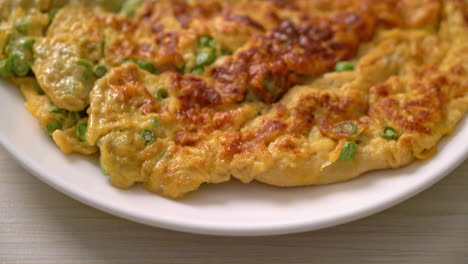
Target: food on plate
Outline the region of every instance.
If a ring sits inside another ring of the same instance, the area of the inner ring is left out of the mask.
[[[101,170],[115,187],[127,188],[140,183],[149,190],[173,198],[179,198],[207,183],[220,183],[235,178],[245,183],[256,181],[283,187],[326,184],[348,180],[367,171],[401,167],[417,159],[427,159],[436,153],[437,142],[452,131],[468,110],[468,2],[457,0],[269,0],[236,1],[224,0],[191,0],[61,1],[38,0],[34,1],[0,1],[0,76],[16,84],[24,95],[27,109],[39,122],[44,131],[64,153],[99,154]]]

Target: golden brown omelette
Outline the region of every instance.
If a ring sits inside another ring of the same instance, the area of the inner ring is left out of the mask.
[[[44,130],[65,153],[100,154],[101,168],[115,187],[128,188],[139,182],[149,190],[173,198],[179,198],[203,184],[229,181],[233,177],[247,183],[254,180],[278,186],[318,185],[348,180],[371,170],[401,167],[416,159],[427,159],[436,152],[437,141],[452,131],[468,110],[468,0],[175,0],[77,1],[55,0],[0,0],[0,76],[17,84],[26,98],[26,108],[37,119]]]

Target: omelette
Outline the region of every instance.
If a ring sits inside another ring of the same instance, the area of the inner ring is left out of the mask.
[[[282,187],[329,184],[349,180],[368,171],[399,168],[419,159],[427,159],[435,154],[438,141],[451,132],[468,110],[468,0],[125,0],[96,1],[76,0],[0,0],[0,77],[15,83],[25,97],[25,107],[37,120],[44,133],[66,154],[100,155],[101,170],[117,188],[127,188],[139,184],[151,191],[176,200],[206,183],[222,183],[234,178],[246,183],[256,181]]]

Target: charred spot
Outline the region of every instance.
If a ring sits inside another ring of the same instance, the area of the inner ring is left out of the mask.
[[[276,103],[275,105],[274,103],[274,109],[278,112],[276,113],[280,116],[284,116],[288,114],[289,114],[289,112],[287,108],[284,104],[280,103]]]
[[[357,122],[353,121],[349,121],[345,122],[346,117],[342,117],[337,115],[329,115],[320,121],[319,128],[321,133],[327,137],[339,140],[344,139],[351,140],[355,140],[358,135],[357,133],[350,133],[350,131],[344,128],[342,128],[353,124],[357,126]]]
[[[341,130],[336,130],[336,125],[344,121],[353,119],[357,112],[363,111],[363,107],[364,103],[358,100],[354,100],[348,97],[340,97],[336,95],[325,92],[315,92],[302,97],[299,101],[293,117],[293,121],[289,130],[294,133],[299,134],[304,134],[310,131],[314,123],[318,122],[320,131],[323,134],[336,139],[342,138],[343,134]],[[327,112],[324,117],[315,117],[320,108]],[[349,136],[345,138],[353,138]]]
[[[150,97],[145,99],[143,104],[140,108],[141,113],[145,115],[145,114],[154,113],[158,112],[159,108],[156,102],[153,98]]]
[[[464,17],[467,24],[468,22],[468,5],[465,5],[464,12]]]
[[[328,52],[323,53],[324,58],[328,59],[330,60],[334,58],[334,59],[339,60],[351,58],[355,56],[357,51],[357,45],[351,44],[346,44],[338,42],[331,42],[327,47],[329,48]]]
[[[236,114],[235,111],[229,111],[227,112],[219,112],[215,113],[213,118],[214,128],[217,129],[224,129],[228,128],[232,125]]]
[[[151,1],[148,1],[143,3],[143,7],[142,10],[143,10],[141,15],[143,19],[148,18],[149,18],[153,15],[154,5],[155,3]]]
[[[299,45],[300,43],[301,47],[306,48],[315,42],[328,41],[332,39],[333,37],[333,32],[330,25],[327,23],[323,23],[326,25],[318,25],[303,23],[298,26],[298,30],[301,42],[300,40]]]
[[[262,120],[263,123],[260,128],[256,131],[255,132],[254,137],[256,141],[259,141],[264,142],[267,144],[272,141],[277,137],[282,134],[282,133],[287,127],[287,125],[282,122],[278,120]]]
[[[149,26],[154,34],[153,38],[155,45],[156,43],[159,47],[157,54],[154,56],[161,66],[166,68],[171,69],[182,66],[185,62],[183,58],[178,49],[179,39],[179,34],[176,32],[169,32],[165,30],[164,25],[158,23],[158,20],[156,20],[151,22]]]
[[[356,24],[360,22],[360,16],[353,12],[349,12],[347,13],[343,13],[338,16],[334,17],[336,18],[333,18],[344,24],[348,25],[352,25]]]
[[[193,108],[183,108],[175,113],[178,120],[182,120],[184,124],[189,125],[189,124],[196,125],[203,125],[206,121],[210,120],[206,118],[207,114],[206,112],[201,111],[201,109]]]
[[[278,65],[279,67],[274,68],[270,65],[260,64],[250,66],[249,76],[251,76],[250,85],[256,92],[257,94],[261,96],[264,101],[269,103],[274,102],[280,98],[289,88],[293,86],[292,82],[294,81],[294,78],[290,78],[289,74],[285,65]]]
[[[375,120],[367,116],[363,116],[363,117],[359,119],[359,124],[364,125],[369,125],[375,122]]]
[[[190,24],[191,20],[188,3],[183,2],[177,2],[173,4],[172,9],[175,16],[183,28],[188,28],[189,24]]]
[[[222,146],[224,151],[223,155],[226,157],[231,157],[242,152],[243,150],[244,144],[244,140],[241,132],[235,131],[237,132],[231,132],[225,133],[225,134],[220,140]]]
[[[347,114],[351,114],[351,112],[352,108],[356,108],[353,110],[357,111],[358,110],[356,107],[358,102],[349,97],[346,97],[338,99],[335,102],[330,104],[328,108],[328,109],[334,113],[336,113],[342,115]]]
[[[116,56],[125,57],[123,58],[130,57],[136,52],[136,48],[134,44],[130,40],[126,39],[127,40],[122,40],[114,44],[114,43],[108,47],[108,51],[110,54],[114,54]]]
[[[437,66],[433,65],[428,65],[430,66],[424,66],[415,70],[415,74],[418,79],[424,79],[429,78],[434,75],[438,73],[438,69]]]
[[[160,109],[157,103],[149,92],[138,79],[138,71],[137,67],[132,65],[127,67],[124,69],[118,69],[118,77],[111,79],[110,84],[112,88],[112,95],[114,100],[130,107],[136,110],[139,110],[142,114],[146,114],[156,112]]]
[[[141,84],[137,83],[138,84],[128,83],[126,84],[122,84],[114,86],[113,87],[114,91],[113,96],[114,100],[121,103],[128,103],[132,98],[137,97],[140,93],[141,88]]]
[[[391,90],[391,88],[389,84],[381,83],[382,84],[378,84],[371,88],[370,91],[371,94],[375,94],[380,97],[387,97],[389,94]]]
[[[466,72],[465,68],[461,65],[458,65],[454,67],[453,66],[452,70],[451,70],[453,74],[460,75],[466,74]]]
[[[167,32],[164,37],[161,41],[161,45],[165,48],[172,52],[177,52],[178,43],[179,37],[177,33],[175,32]]]
[[[249,26],[261,31],[265,31],[265,29],[263,25],[257,22],[247,15],[233,14],[226,9],[225,9],[222,15],[223,15],[223,18],[227,21],[231,21],[238,22],[244,25]]]
[[[332,19],[333,22],[341,26],[349,32],[353,32],[358,35],[361,41],[367,41],[371,39],[375,32],[376,28],[376,21],[374,17],[370,15],[364,13],[360,14],[353,12],[343,12],[334,16]]]
[[[283,9],[294,9],[296,8],[295,1],[293,0],[267,0],[273,3],[276,6]]]
[[[179,90],[180,94],[179,99],[183,102],[186,107],[201,106],[201,107],[217,105],[221,103],[221,97],[219,93],[205,82],[203,79],[191,75],[183,76],[177,75],[176,79],[176,86]]]
[[[138,26],[138,24],[130,18],[122,16],[107,16],[103,18],[102,18],[101,22],[105,25],[117,30],[121,31],[123,33],[131,33],[135,31]]]
[[[192,133],[185,128],[178,132],[177,132],[174,138],[174,142],[178,145],[185,146],[195,146],[198,140],[198,135],[197,137],[196,133]]]
[[[397,124],[406,131],[429,134],[431,130],[427,127],[431,123],[438,122],[440,119],[442,103],[436,90],[428,93],[423,92],[422,94],[418,96],[420,98],[401,102],[391,97],[386,97],[376,104],[371,106],[369,113],[370,116],[376,116],[380,113],[384,113],[384,117],[392,121]],[[418,85],[414,86],[412,87],[418,87]]]
[[[239,53],[235,58],[243,61],[248,64],[249,82],[250,86],[260,95],[265,102],[274,102],[280,98],[293,86],[302,82],[302,76],[313,76],[325,72],[333,67],[337,61],[354,56],[357,51],[358,44],[351,38],[349,43],[344,43],[334,40],[335,33],[329,21],[324,18],[316,24],[304,23],[297,25],[288,20],[283,21],[278,28],[269,33],[264,36],[255,36],[253,44],[250,48]],[[349,22],[357,18],[348,18]]]
[[[153,55],[154,57],[155,50],[154,45],[153,45],[149,43],[139,43],[136,48],[137,52],[136,56],[140,58],[151,58]]]
[[[157,24],[155,23],[151,25],[151,29],[154,34],[155,32],[155,39],[158,44],[161,43],[165,36],[164,31],[164,25],[160,24]]]
[[[183,66],[185,62],[182,55],[178,52],[179,35],[175,32],[168,32],[160,34],[161,38],[157,35],[156,43],[158,41],[160,47],[158,52],[156,58],[163,67],[171,68]]]
[[[190,24],[194,19],[199,18],[208,18],[221,11],[222,6],[219,3],[211,2],[204,3],[204,1],[201,1],[193,3],[188,3],[185,1],[173,1],[171,6],[172,12],[182,27],[185,29],[189,28]]]
[[[288,131],[294,134],[299,135],[304,135],[310,131],[314,124],[314,115],[309,113],[310,114],[304,115],[299,113],[295,115],[294,115],[292,120],[293,120],[289,127],[288,126]]]
[[[240,60],[237,61],[233,61],[232,58],[228,58],[225,63],[219,66],[214,68],[211,72],[214,84],[215,89],[220,92],[224,102],[238,102],[243,100],[247,85],[248,76],[246,63]]]
[[[430,129],[417,122],[416,122],[406,119],[402,116],[395,116],[394,120],[395,120],[398,125],[405,130],[408,131],[420,133],[429,134],[431,133]]]
[[[288,137],[279,141],[278,144],[279,149],[283,151],[292,151],[292,152],[297,149],[296,143],[290,138]]]
[[[277,29],[267,35],[268,38],[275,40],[277,40],[284,43],[291,43],[291,42],[299,37],[299,33],[296,27],[291,21],[287,20],[284,20]]]
[[[282,20],[279,15],[275,12],[271,10],[267,13],[267,17],[273,21],[278,24],[281,23]]]
[[[118,71],[117,78],[111,79],[111,85],[115,85],[122,86],[130,84],[134,85],[139,84],[138,77],[138,69],[135,65],[130,65],[126,67],[126,70],[118,69]]]

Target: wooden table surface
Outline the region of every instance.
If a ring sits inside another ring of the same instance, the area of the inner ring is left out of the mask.
[[[0,263],[42,263],[46,264],[87,263],[192,263],[196,264],[219,263],[338,263],[386,263],[463,264],[468,262],[468,161],[436,185],[413,198],[391,209],[355,222],[319,231],[284,236],[241,238],[194,235],[149,227],[112,216],[80,203],[56,191],[29,174],[10,158],[4,149],[0,147]]]

